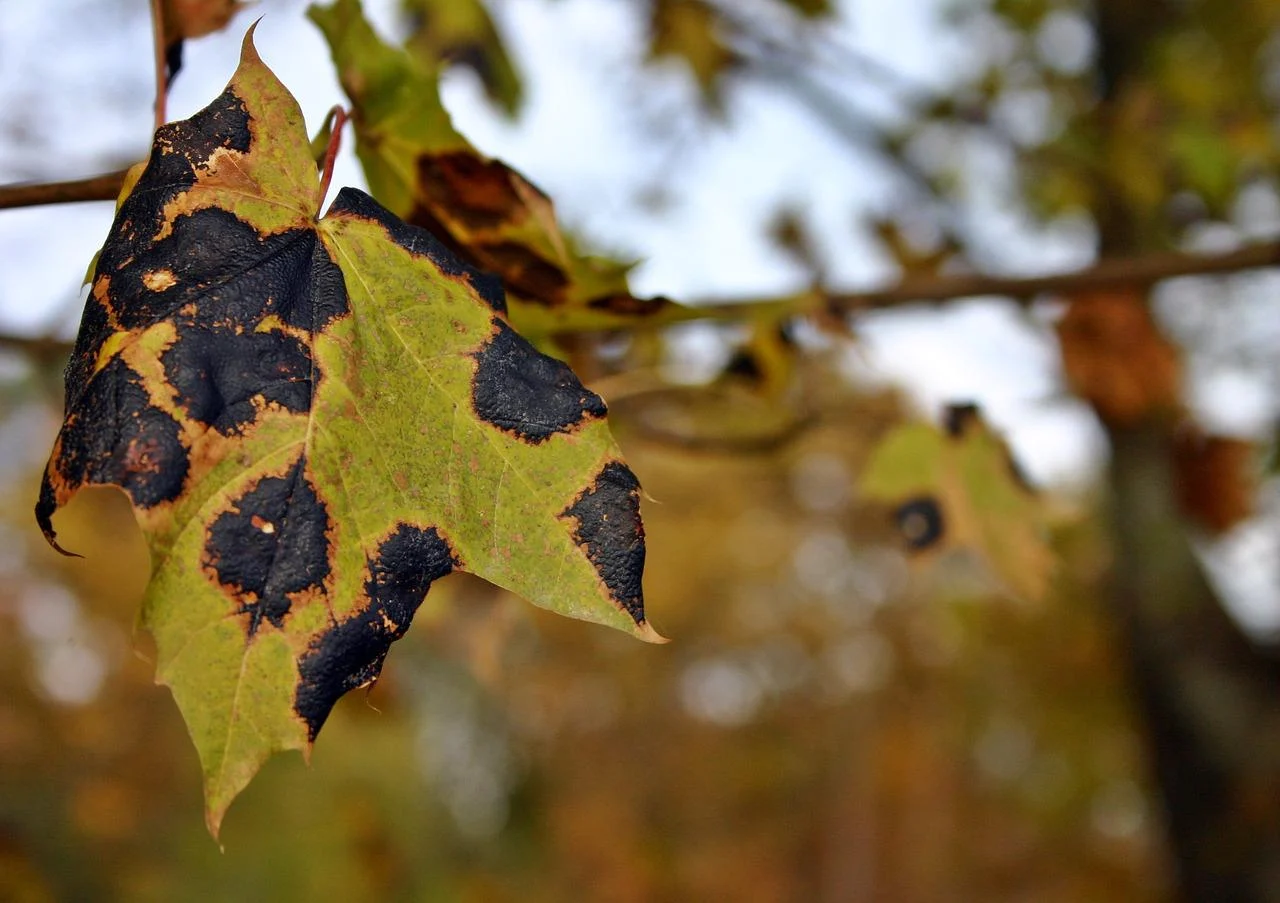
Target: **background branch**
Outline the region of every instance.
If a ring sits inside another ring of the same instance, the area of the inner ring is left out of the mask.
[[[1280,240],[1248,246],[1220,254],[1193,254],[1182,252],[1158,252],[1103,260],[1083,270],[1029,277],[1009,277],[977,273],[909,276],[893,286],[865,291],[829,293],[824,297],[828,310],[844,313],[883,309],[914,303],[940,303],[965,298],[995,296],[1010,298],[1024,304],[1043,294],[1069,295],[1120,288],[1147,287],[1165,279],[1188,276],[1227,275],[1246,270],[1280,266]],[[744,300],[697,305],[685,319],[734,319],[746,315],[754,305]],[[780,305],[785,299],[761,299],[756,304]]]
[[[1069,295],[1123,288],[1146,288],[1165,279],[1190,276],[1228,275],[1246,270],[1280,266],[1280,239],[1218,254],[1193,254],[1182,252],[1159,252],[1103,260],[1083,270],[1037,276],[1010,277],[976,273],[910,276],[893,285],[865,291],[818,294],[807,292],[789,296],[721,301],[681,307],[669,306],[636,325],[659,326],[696,320],[736,321],[764,315],[791,316],[823,310],[841,314],[887,309],[914,303],[941,303],[973,297],[1005,297],[1024,304],[1043,294]],[[115,199],[124,171],[80,181],[28,186],[0,186],[0,208],[97,199]],[[70,353],[71,344],[54,339],[25,337],[0,332],[0,346],[45,356]]]
[[[0,185],[0,209],[4,209],[89,201],[115,201],[123,185],[127,170],[120,170],[82,179],[51,183],[32,183]]]

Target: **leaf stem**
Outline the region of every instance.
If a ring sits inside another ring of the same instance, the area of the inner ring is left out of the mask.
[[[332,128],[326,150],[321,173],[320,198],[320,203],[322,207],[329,188],[337,155],[341,146],[341,135],[343,128],[349,117],[347,110],[340,106],[335,106],[330,110],[327,118],[332,120]]]

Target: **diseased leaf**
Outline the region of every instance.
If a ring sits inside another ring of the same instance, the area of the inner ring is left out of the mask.
[[[552,203],[539,189],[508,165],[480,154],[454,128],[440,100],[438,72],[402,50],[382,42],[365,19],[359,0],[339,0],[329,7],[312,6],[308,13],[327,38],[343,86],[353,105],[358,154],[373,195],[396,215],[432,231],[465,260],[500,276],[508,292],[513,324],[526,335],[625,326],[641,317],[650,323],[680,318],[680,307],[664,299],[641,300],[631,295],[626,283],[627,265],[579,253],[558,226]]]
[[[948,407],[944,431],[925,424],[908,424],[890,433],[875,450],[861,480],[861,491],[869,498],[896,505],[894,516],[908,548],[922,550],[941,546],[969,548],[980,555],[1012,594],[1037,601],[1046,593],[1054,561],[1046,540],[1039,503],[1022,478],[1005,444],[987,428],[974,405]]]
[[[360,191],[345,188],[319,221],[320,184],[299,107],[254,51],[250,35],[239,68],[225,92],[199,114],[158,130],[149,163],[122,204],[100,257],[67,378],[67,413],[42,485],[36,517],[52,543],[51,517],[82,485],[111,483],[127,491],[150,547],[154,570],[140,620],[156,639],[158,681],[172,688],[202,760],[210,830],[216,834],[227,807],[272,751],[310,747],[337,698],[376,679],[391,643],[403,634],[432,582],[456,569],[472,572],[553,611],[660,639],[645,620],[640,582],[645,552],[637,481],[621,459],[604,420],[606,407],[564,364],[537,352],[508,325],[500,283],[460,262],[431,233],[405,224]]]
[[[1083,293],[1073,297],[1057,328],[1066,376],[1072,388],[1091,404],[1103,420],[1120,425],[1130,425],[1154,413],[1177,411],[1180,403],[1181,368],[1179,351],[1160,333],[1140,292]]]

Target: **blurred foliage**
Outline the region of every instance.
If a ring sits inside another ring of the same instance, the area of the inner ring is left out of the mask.
[[[408,21],[410,32],[404,46],[432,68],[451,65],[463,66],[473,71],[480,80],[488,97],[509,116],[515,116],[519,111],[523,97],[523,87],[520,75],[508,54],[485,5],[479,0],[402,0],[402,8]]]
[[[1133,220],[1131,242],[1156,246],[1173,244],[1198,222],[1227,218],[1241,188],[1274,178],[1280,157],[1274,137],[1274,32],[1280,21],[1280,6],[1270,0],[1226,5],[1209,0],[1091,3],[1080,0],[970,0],[953,5],[953,26],[992,49],[989,63],[971,79],[912,119],[899,139],[905,147],[939,127],[954,140],[1002,141],[1012,148],[1023,201],[1042,217],[1123,210]],[[1120,76],[1096,64],[1104,49],[1108,60],[1125,60]],[[952,172],[938,183],[962,192],[965,181]],[[1099,26],[1117,45],[1099,48]],[[962,159],[958,154],[942,165],[939,175]]]
[[[561,349],[611,403],[624,446],[647,491],[649,612],[674,643],[657,650],[527,610],[476,582],[452,577],[434,590],[374,691],[340,704],[310,765],[276,760],[227,819],[221,856],[200,827],[197,771],[176,712],[131,650],[128,628],[146,570],[118,500],[88,499],[77,510],[89,564],[55,559],[24,516],[40,463],[18,456],[2,471],[8,496],[0,598],[0,899],[82,899],[747,900],[1167,900],[1178,868],[1148,754],[1160,739],[1135,710],[1132,633],[1105,601],[1121,561],[1098,486],[1031,496],[994,432],[955,436],[923,425],[903,398],[861,386],[854,360],[859,320],[809,306],[804,317],[756,317],[739,329],[707,329],[722,364],[694,377],[680,367],[681,328],[578,335]],[[1280,2],[1191,0],[961,0],[939,4],[968,64],[945,89],[917,85],[882,63],[894,48],[852,48],[838,31],[843,13],[824,0],[645,0],[635,4],[647,64],[678,69],[724,126],[727,94],[748,74],[764,77],[879,162],[899,188],[892,204],[849,217],[903,275],[933,275],[1005,260],[976,227],[992,203],[1043,225],[1084,224],[1085,244],[1106,233],[1109,252],[1233,243],[1275,230]],[[1086,402],[1112,436],[1156,420],[1170,472],[1154,467],[1139,482],[1173,494],[1198,535],[1230,532],[1257,511],[1257,447],[1190,422],[1187,386],[1210,348],[1239,373],[1275,313],[1208,281],[1153,306],[1139,291],[1084,294],[1037,307],[1035,321],[1062,356],[1062,392]],[[549,202],[512,170],[477,154],[450,125],[436,90],[441,65],[472,67],[499,108],[518,112],[522,94],[495,5],[408,0],[400,99],[443,146],[419,140],[384,172],[366,160],[373,189],[389,206],[412,210],[420,154],[461,151],[516,204],[522,241],[549,260],[561,254]],[[818,299],[829,271],[808,210],[791,206],[760,226],[798,263]],[[5,388],[4,432],[15,444],[56,422],[37,377],[27,373]],[[896,113],[878,120],[808,78],[814,71],[887,96]],[[574,303],[622,290],[626,267],[597,261],[610,292],[574,288]],[[1240,755],[1275,744],[1265,724],[1246,719],[1250,743],[1217,738]],[[1271,812],[1261,767],[1243,815]],[[876,471],[899,466],[917,482],[876,491]],[[1233,687],[1204,670],[1197,686],[1215,704]],[[949,539],[955,507],[969,508],[967,544]],[[366,106],[363,129],[404,138]],[[1277,382],[1273,342],[1253,370]],[[1008,596],[1023,579],[1035,583],[1035,606]],[[1026,553],[1001,562],[1010,529]],[[946,459],[950,476],[919,476]],[[1190,789],[1209,769],[1181,774]]]
[[[1067,563],[1041,607],[1014,604],[962,558],[923,571],[912,568],[884,511],[859,498],[855,483],[875,443],[902,415],[899,400],[842,387],[825,359],[802,370],[825,413],[817,425],[770,454],[692,453],[646,430],[647,392],[616,403],[624,441],[654,501],[645,508],[651,545],[648,591],[653,618],[678,641],[658,649],[533,610],[475,580],[451,577],[436,587],[372,692],[351,694],[338,706],[308,768],[297,757],[275,759],[226,819],[221,854],[201,824],[198,767],[167,693],[152,685],[150,662],[131,652],[130,624],[145,582],[146,556],[123,499],[110,492],[85,493],[65,513],[66,538],[87,559],[63,560],[44,547],[23,512],[39,478],[36,461],[6,470],[0,621],[0,842],[6,899],[182,900],[568,900],[699,900],[1159,899],[1164,878],[1135,735],[1095,588],[1108,555],[1093,519],[1074,515],[1054,521],[1053,546]],[[3,432],[38,431],[55,421],[52,402],[28,402],[7,412]]]
[[[860,486],[865,497],[898,505],[896,517],[909,547],[922,551],[933,548],[970,548],[982,556],[1012,594],[1029,601],[1041,601],[1048,589],[1055,560],[1045,541],[1043,503],[1030,489],[1003,442],[990,431],[973,405],[954,405],[947,410],[943,430],[920,424],[901,425],[881,443],[863,471]]]
[[[357,151],[373,196],[407,222],[430,229],[464,260],[503,278],[513,326],[531,338],[559,329],[614,328],[675,311],[675,305],[663,299],[640,300],[631,295],[627,285],[628,264],[582,253],[559,227],[551,199],[516,170],[479,152],[455,129],[439,95],[439,60],[431,64],[380,38],[366,20],[360,0],[337,0],[329,6],[312,5],[308,14],[327,39],[342,85],[352,105]]]

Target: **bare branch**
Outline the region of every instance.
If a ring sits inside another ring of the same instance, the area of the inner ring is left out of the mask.
[[[24,336],[0,333],[0,349],[9,349],[21,352],[32,358],[40,360],[57,360],[69,356],[72,349],[71,343],[53,338],[40,336]]]
[[[914,304],[941,304],[961,299],[979,297],[1004,297],[1026,305],[1039,296],[1056,294],[1066,296],[1085,292],[1150,286],[1165,279],[1192,276],[1229,275],[1243,271],[1280,266],[1280,239],[1219,254],[1157,253],[1104,260],[1088,268],[1071,272],[1025,277],[967,274],[909,277],[894,285],[868,291],[819,294],[804,292],[786,296],[713,302],[682,307],[670,305],[634,322],[637,328],[650,328],[697,320],[739,321],[788,317],[823,312],[847,315]],[[52,357],[69,353],[71,345],[54,339],[16,336],[0,333],[0,347],[17,349],[35,356]],[[5,206],[5,194],[15,189],[0,187],[0,206]],[[30,186],[43,189],[51,186]]]
[[[83,179],[51,183],[28,183],[0,185],[0,209],[4,209],[89,201],[115,201],[122,187],[127,170],[121,170]]]
[[[1026,305],[1041,295],[1052,294],[1067,296],[1084,292],[1150,286],[1166,279],[1190,276],[1228,275],[1248,270],[1280,266],[1280,239],[1219,254],[1194,254],[1179,252],[1163,252],[1103,260],[1083,270],[1027,277],[1012,277],[975,273],[908,277],[896,284],[866,291],[828,293],[817,298],[810,293],[781,297],[723,300],[674,309],[668,320],[742,320],[768,311],[778,316],[813,312],[816,300],[825,311],[844,314],[886,309],[912,304],[937,304],[974,297],[1004,297]]]
[[[1102,260],[1088,268],[1073,272],[1027,277],[1006,277],[977,274],[946,275],[906,279],[894,286],[879,290],[834,294],[828,298],[831,308],[846,312],[892,307],[913,302],[940,302],[969,297],[1004,296],[1027,304],[1037,296],[1047,294],[1067,295],[1118,288],[1147,287],[1169,278],[1202,275],[1225,275],[1245,270],[1280,266],[1280,241],[1247,246],[1230,252],[1211,255],[1165,252]]]

